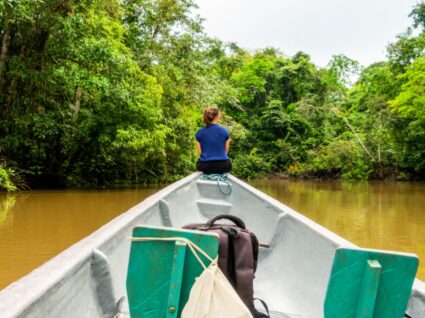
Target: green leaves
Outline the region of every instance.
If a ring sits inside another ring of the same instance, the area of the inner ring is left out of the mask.
[[[232,74],[231,81],[239,90],[239,99],[241,103],[246,104],[253,103],[255,99],[266,92],[266,86],[267,80],[274,66],[275,61],[267,56],[258,55],[253,58],[246,61],[243,65],[241,69]]]
[[[401,133],[401,137],[405,145],[403,153],[403,165],[414,168],[417,173],[425,172],[425,55],[414,61],[412,64],[400,78],[404,83],[401,87],[399,95],[389,103],[393,111],[401,117],[404,125],[403,129]]]
[[[390,103],[394,110],[398,112],[402,117],[420,120],[425,120],[425,56],[422,56],[414,61],[412,65],[407,69],[406,73],[400,76],[400,78],[404,83],[401,87],[401,91],[397,97],[392,101]]]
[[[9,174],[13,173],[13,171],[3,168],[0,164],[0,190],[4,190],[10,192],[16,191],[17,189],[16,185],[12,183],[12,182],[10,179]]]
[[[271,172],[281,172],[299,176],[335,176],[350,179],[383,178],[399,170],[406,176],[425,173],[425,107],[423,5],[419,3],[411,13],[419,33],[408,30],[387,48],[389,61],[376,63],[364,69],[356,62],[343,55],[335,55],[326,68],[318,68],[305,53],[299,52],[290,58],[273,48],[248,52],[234,43],[224,44],[219,40],[209,38],[203,33],[201,18],[194,13],[196,6],[194,0],[94,0],[72,1],[40,0],[0,0],[0,35],[2,39],[2,54],[0,61],[0,157],[17,164],[11,170],[5,166],[0,170],[3,189],[8,174],[12,184],[19,166],[32,185],[89,186],[117,183],[140,183],[172,181],[192,171],[197,157],[194,146],[194,134],[201,124],[200,112],[206,106],[217,104],[225,113],[223,123],[231,130],[232,140],[230,154],[234,161],[234,172],[240,176],[255,177]]]
[[[413,26],[416,28],[420,27],[423,29],[425,29],[425,4],[422,0],[422,2],[418,2],[414,7],[412,11],[408,16],[413,18]]]

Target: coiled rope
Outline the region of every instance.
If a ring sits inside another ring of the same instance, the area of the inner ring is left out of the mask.
[[[200,179],[204,180],[213,181],[217,181],[218,186],[222,194],[226,195],[230,195],[232,192],[232,188],[230,183],[227,178],[227,174],[204,174],[202,175],[201,175]],[[221,185],[224,183],[226,186]]]

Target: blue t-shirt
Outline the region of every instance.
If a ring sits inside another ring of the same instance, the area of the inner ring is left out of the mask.
[[[219,125],[215,124],[211,124],[203,128],[199,129],[195,135],[196,140],[200,143],[202,152],[200,158],[198,158],[202,161],[223,160],[229,159],[225,148],[226,141],[229,139],[230,135],[227,129]]]

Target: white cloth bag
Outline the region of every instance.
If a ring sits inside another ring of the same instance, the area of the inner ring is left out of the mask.
[[[212,262],[203,272],[196,280],[190,292],[189,298],[182,312],[181,318],[253,318],[250,312],[220,269],[217,264],[217,258]]]

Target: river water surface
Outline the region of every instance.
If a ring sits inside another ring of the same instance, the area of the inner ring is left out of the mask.
[[[142,188],[136,189],[76,191],[71,190],[19,192],[15,194],[0,194],[0,289],[28,273],[65,249],[90,234],[115,217],[127,210],[158,190],[157,187],[146,189]]]
[[[416,253],[425,262],[425,183],[352,183],[307,181],[259,180],[250,182],[254,186],[345,238],[362,247],[386,249]],[[121,213],[125,211],[159,189],[158,187],[132,189],[83,191],[34,191],[11,194],[0,193],[0,289],[15,281],[74,243],[88,235]],[[425,266],[421,265],[418,277],[425,280]]]
[[[420,258],[420,265],[417,277],[425,281],[425,183],[401,182],[381,182],[343,183],[339,181],[299,181],[277,180],[257,180],[249,183],[258,189],[266,193],[346,239],[361,247],[415,253]]]

